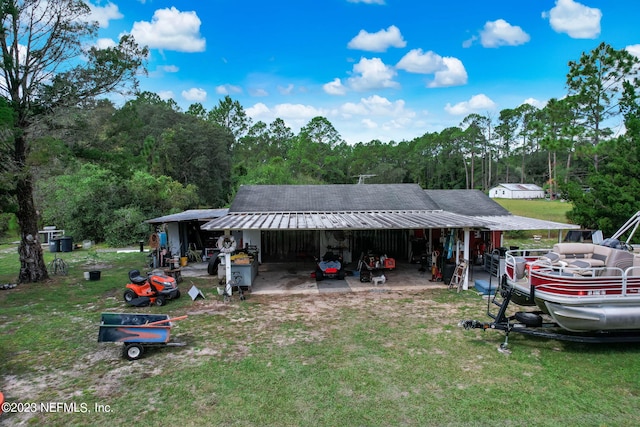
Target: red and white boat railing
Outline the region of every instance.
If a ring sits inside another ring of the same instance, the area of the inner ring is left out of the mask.
[[[594,297],[635,296],[640,296],[640,266],[634,266],[624,269],[613,267],[585,267],[562,263],[558,265],[552,265],[540,259],[549,250],[527,250],[525,251],[508,251],[505,255],[505,272],[508,282],[520,285],[527,288],[532,287],[537,291],[546,292],[560,296],[584,298]]]

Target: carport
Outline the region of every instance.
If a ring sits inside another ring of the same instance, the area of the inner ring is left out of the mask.
[[[340,250],[346,262],[356,261],[362,251],[371,246],[378,248],[399,259],[408,259],[411,249],[411,239],[421,235],[428,243],[430,251],[448,235],[455,241],[455,260],[469,260],[476,240],[485,238],[481,232],[492,233],[499,230],[506,217],[514,217],[503,209],[481,207],[486,203],[485,199],[498,206],[481,192],[473,190],[424,190],[417,184],[347,184],[343,185],[271,185],[241,186],[227,214],[202,225],[203,230],[231,233],[239,243],[239,247],[252,246],[258,249],[258,262],[293,261],[321,255],[325,249]],[[553,227],[574,228],[571,224],[545,223],[543,228]],[[455,210],[490,214],[485,217],[460,213]],[[464,288],[468,287],[466,274]],[[492,238],[490,244],[496,244]]]
[[[356,262],[362,252],[372,247],[383,251],[394,258],[408,260],[411,255],[411,241],[417,237],[428,241],[428,252],[441,245],[449,235],[455,243],[453,262],[466,261],[467,267],[472,256],[481,250],[490,252],[502,245],[502,230],[554,230],[577,229],[576,225],[539,220],[513,215],[478,190],[424,190],[417,184],[345,184],[341,185],[253,185],[240,187],[227,214],[202,225],[203,230],[233,234],[240,247],[252,246],[258,249],[258,262],[302,261],[322,256],[326,249],[340,251],[346,262]],[[468,273],[463,287],[468,288]]]

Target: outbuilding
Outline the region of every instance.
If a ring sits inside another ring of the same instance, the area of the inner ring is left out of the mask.
[[[258,253],[259,262],[302,261],[322,256],[325,251],[338,252],[346,262],[357,262],[361,255],[373,249],[397,259],[410,261],[416,238],[424,240],[429,253],[437,249],[448,249],[447,254],[454,262],[472,260],[479,250],[486,251],[501,243],[501,229],[507,229],[569,229],[578,227],[568,224],[532,220],[531,228],[526,223],[526,218],[514,216],[477,190],[424,190],[417,184],[345,184],[341,185],[253,185],[240,187],[227,214],[204,224],[201,229],[212,232],[224,232],[233,236],[239,248],[250,246]]]
[[[533,184],[526,184],[506,183],[504,184],[500,184],[490,189],[489,194],[490,199],[491,198],[520,199],[537,199],[546,197],[543,189],[537,185]]]
[[[157,232],[151,236],[162,235],[161,240],[168,251],[172,256],[185,257],[192,251],[205,258],[211,256],[216,246],[216,240],[222,234],[219,232],[212,232],[201,229],[202,225],[216,218],[222,217],[227,214],[228,209],[225,208],[221,209],[192,209],[147,220],[146,222],[154,226]]]

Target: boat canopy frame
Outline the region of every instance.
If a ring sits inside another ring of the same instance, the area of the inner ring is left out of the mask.
[[[628,236],[626,240],[627,243],[630,243],[635,233],[640,225],[640,211],[638,211],[624,224],[610,237],[613,239],[620,239],[628,230],[632,228],[632,230]]]

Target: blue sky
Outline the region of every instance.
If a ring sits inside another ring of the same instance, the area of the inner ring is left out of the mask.
[[[589,52],[603,41],[618,49],[627,49],[640,57],[639,0],[468,0],[432,1],[420,0],[109,0],[91,0],[92,16],[101,26],[97,43],[103,47],[112,44],[124,33],[132,33],[140,45],[149,46],[148,75],[140,77],[141,89],[157,93],[164,99],[172,98],[184,109],[199,101],[208,111],[227,95],[239,102],[254,122],[260,120],[268,124],[281,117],[295,133],[315,116],[325,116],[347,142],[402,141],[458,125],[468,114],[477,113],[497,118],[500,110],[528,103],[542,108],[547,100],[564,96],[568,60],[578,60],[582,52]]]

